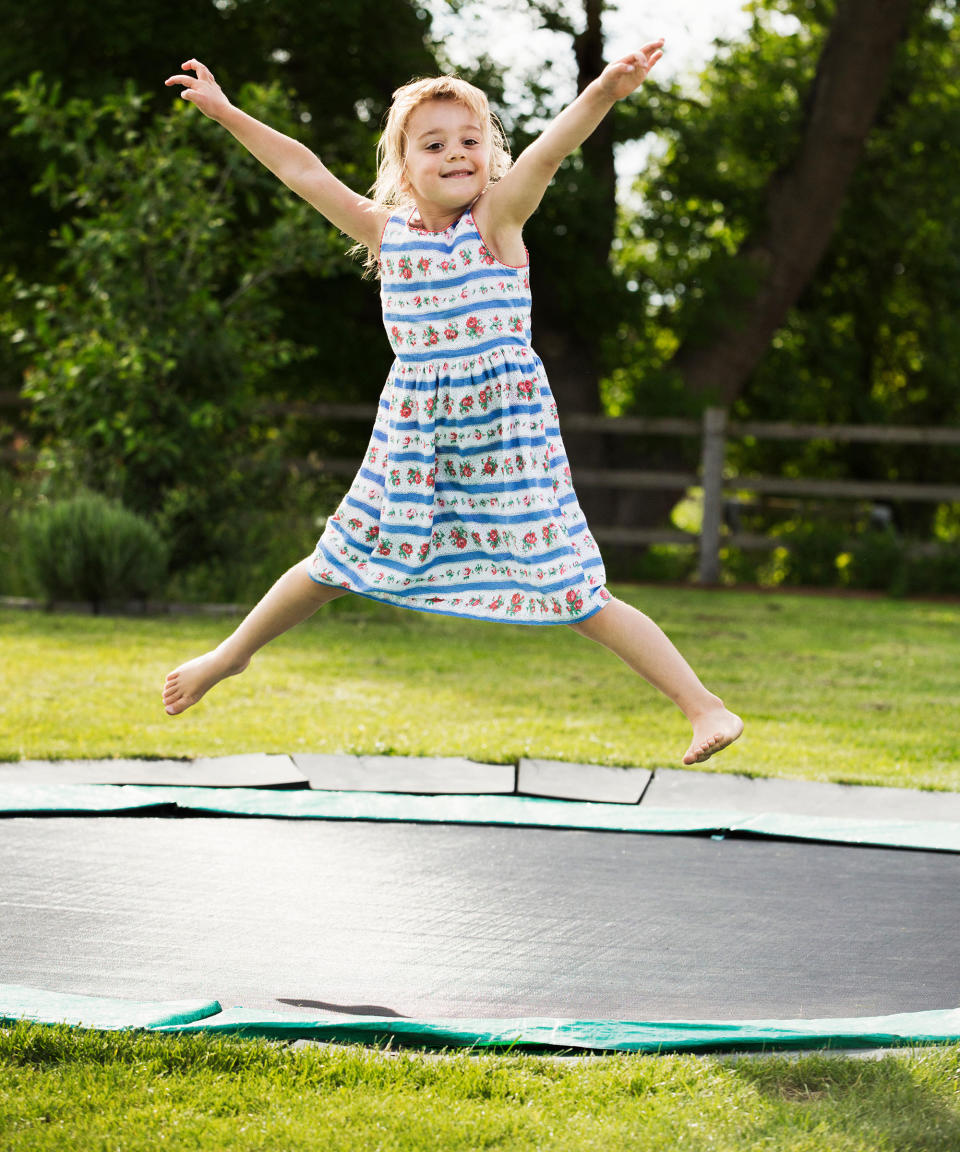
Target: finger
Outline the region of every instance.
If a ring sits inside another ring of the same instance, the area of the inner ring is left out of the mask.
[[[648,54],[665,46],[665,39],[661,37],[658,40],[645,44],[641,50],[643,54]]]
[[[197,78],[181,74],[169,77],[165,82],[165,85],[169,86],[174,84],[178,84],[186,86],[192,86],[197,84]]]
[[[213,81],[214,78],[212,72],[202,62],[192,57],[189,61],[182,65],[183,68],[190,68],[196,72],[198,78]]]

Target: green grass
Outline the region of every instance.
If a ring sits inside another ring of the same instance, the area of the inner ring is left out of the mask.
[[[683,716],[605,651],[566,629],[495,625],[400,611],[346,597],[265,649],[244,675],[223,683],[183,717],[168,718],[159,707],[159,689],[166,670],[217,643],[234,621],[196,617],[109,618],[0,611],[0,758],[191,757],[249,751],[462,755],[492,763],[532,756],[654,768],[677,765],[689,737]],[[661,623],[707,683],[746,718],[745,739],[707,764],[710,769],[763,775],[960,790],[960,729],[948,720],[957,695],[959,604],[632,587],[616,591]]]
[[[954,1152],[960,1145],[960,1048],[946,1048],[867,1061],[816,1055],[797,1060],[614,1056],[598,1060],[566,1061],[527,1057],[386,1055],[354,1048],[313,1048],[292,1052],[270,1043],[219,1038],[124,1035],[18,1025],[0,1031],[0,1145],[9,1152],[189,1149],[354,1152],[381,1150],[541,1150],[668,1152],[678,1149],[745,1152]]]

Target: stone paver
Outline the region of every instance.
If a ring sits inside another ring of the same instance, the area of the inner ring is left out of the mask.
[[[624,768],[538,759],[521,759],[518,770],[517,791],[522,795],[582,801],[623,804],[638,804],[653,774],[648,769]]]
[[[656,772],[643,799],[644,806],[677,809],[734,809],[752,813],[765,812],[844,819],[960,822],[960,793],[936,792],[772,778],[750,778],[746,776],[685,770],[660,769]]]

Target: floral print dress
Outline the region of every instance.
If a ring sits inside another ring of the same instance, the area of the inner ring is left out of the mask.
[[[384,228],[379,261],[384,324],[396,356],[384,389],[365,460],[334,515],[330,517],[307,568],[313,580],[404,607],[459,616],[534,624],[558,624],[584,620],[609,601],[602,559],[579,506],[559,430],[556,407],[541,361],[531,347],[529,268],[504,265],[487,249],[469,210],[444,232],[434,233],[415,227],[406,213],[392,215]]]

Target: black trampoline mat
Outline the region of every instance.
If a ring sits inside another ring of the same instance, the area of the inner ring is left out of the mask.
[[[851,1017],[956,1007],[960,1000],[960,856],[948,854],[788,842],[517,828],[251,819],[50,818],[6,820],[0,849],[0,981],[57,991],[141,999],[217,998],[224,1005],[316,1015],[317,1010],[422,1017],[542,1016],[618,1020]]]

